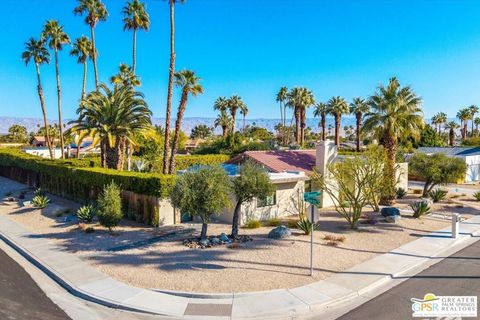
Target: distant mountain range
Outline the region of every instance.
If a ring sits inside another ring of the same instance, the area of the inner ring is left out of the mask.
[[[14,124],[25,126],[28,132],[36,132],[40,126],[43,126],[43,120],[40,118],[5,117],[0,117],[0,133],[4,134],[8,132],[8,128]],[[185,133],[189,134],[194,127],[202,124],[213,128],[215,119],[214,118],[190,117],[183,120],[182,129]],[[279,123],[280,119],[258,119],[245,119],[245,125],[254,125],[266,128],[268,130],[273,132],[275,125]],[[307,126],[312,128],[313,131],[317,132],[319,127],[319,119],[307,119]],[[355,119],[352,117],[344,117],[342,120],[342,128],[345,126],[355,126]],[[165,118],[153,118],[153,124],[164,126]],[[243,119],[237,119],[237,128],[241,128],[243,125]],[[334,125],[334,120],[328,117],[327,121],[327,125]],[[49,120],[50,125],[58,122],[54,120]],[[173,127],[175,123],[175,119],[172,119],[171,126]],[[217,128],[215,133],[220,133],[221,129]],[[66,119],[63,123],[68,123],[71,119]]]

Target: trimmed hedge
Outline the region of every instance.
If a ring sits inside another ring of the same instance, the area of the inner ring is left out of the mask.
[[[112,181],[120,185],[122,190],[125,190],[140,194],[164,198],[168,197],[171,188],[175,182],[175,175],[165,175],[154,173],[140,173],[136,172],[120,171],[95,167],[93,168],[88,167],[88,164],[91,159],[87,158],[83,162],[75,159],[69,160],[56,160],[54,161],[25,153],[17,149],[0,149],[0,166],[3,172],[9,168],[18,168],[27,170],[38,175],[38,180],[42,181],[42,188],[48,189],[52,192],[63,195],[69,195],[75,198],[86,199],[90,198],[90,188],[101,188]],[[83,194],[74,194],[78,192]]]
[[[178,155],[175,157],[176,161],[176,170],[183,170],[195,165],[214,165],[221,164],[229,160],[230,156],[222,154],[213,154],[209,155]]]

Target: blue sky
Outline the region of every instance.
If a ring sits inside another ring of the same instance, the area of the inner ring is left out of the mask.
[[[410,84],[423,99],[425,115],[429,117],[440,110],[454,117],[458,108],[480,102],[479,78],[480,74],[480,1],[446,1],[389,1],[246,0],[188,0],[185,4],[176,6],[176,32],[177,70],[186,68],[195,70],[202,79],[205,95],[190,100],[186,117],[216,116],[211,106],[217,96],[240,94],[250,108],[249,118],[278,118],[280,114],[274,97],[280,86],[306,86],[313,90],[318,101],[324,101],[335,95],[341,95],[350,100],[356,96],[366,97],[374,92],[376,86],[395,74],[403,84]],[[3,17],[0,23],[2,31],[2,49],[0,53],[0,116],[37,117],[41,115],[36,89],[36,79],[33,65],[26,67],[19,58],[29,37],[38,35],[46,19],[59,19],[72,39],[84,34],[89,35],[89,30],[82,18],[71,14],[77,0],[2,0]],[[152,23],[149,33],[141,32],[138,37],[138,55],[137,70],[143,83],[140,89],[145,95],[155,117],[164,117],[169,57],[168,37],[169,33],[168,6],[165,0],[146,0]],[[110,17],[96,28],[100,79],[105,82],[116,72],[121,62],[131,63],[131,33],[123,32],[120,11],[125,2],[120,0],[105,0]],[[64,113],[66,118],[74,117],[81,88],[82,68],[68,53],[68,49],[60,54],[61,77],[64,94]],[[41,68],[49,118],[56,118],[56,91],[53,64]],[[89,88],[93,89],[93,67],[89,66]],[[174,108],[178,106],[178,92],[175,93]]]

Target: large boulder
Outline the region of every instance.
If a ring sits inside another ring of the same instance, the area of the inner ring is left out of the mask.
[[[291,231],[286,227],[282,225],[279,226],[271,230],[268,235],[268,238],[277,239],[282,239],[290,236],[291,235]]]
[[[381,209],[381,214],[383,217],[394,216],[400,216],[400,210],[398,208],[392,207],[386,207]]]
[[[394,216],[389,216],[385,217],[385,221],[389,223],[398,223],[400,221],[401,217],[400,215],[392,215]]]

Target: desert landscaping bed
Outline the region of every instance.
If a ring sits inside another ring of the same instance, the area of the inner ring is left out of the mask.
[[[235,245],[223,245],[205,249],[192,249],[183,245],[183,239],[199,233],[199,224],[192,224],[155,228],[124,220],[112,234],[94,222],[94,233],[84,233],[73,214],[79,205],[61,198],[51,196],[52,202],[45,210],[20,206],[21,200],[12,202],[4,201],[0,206],[0,213],[25,226],[39,237],[45,238],[83,259],[103,272],[119,280],[135,286],[165,290],[220,293],[265,290],[296,287],[326,278],[334,273],[347,269],[372,257],[389,251],[433,231],[449,226],[450,213],[457,212],[467,218],[480,213],[480,202],[475,201],[472,196],[451,193],[447,199],[432,206],[433,214],[419,219],[413,219],[410,214],[402,211],[402,219],[397,223],[386,223],[379,214],[374,214],[379,223],[371,224],[362,221],[358,230],[350,230],[345,221],[332,209],[321,209],[320,228],[314,234],[314,259],[315,273],[313,277],[308,276],[309,268],[310,238],[297,229],[291,229],[293,236],[280,240],[268,239],[267,234],[273,227],[262,226],[256,229],[241,229],[241,234],[248,235],[254,240]],[[14,196],[26,186],[0,177],[0,190],[2,198],[9,192]],[[218,235],[223,232],[229,234],[230,225],[212,222],[209,226],[208,235]],[[405,199],[399,200],[397,207],[408,210],[408,204],[420,196],[409,194]],[[26,196],[27,201],[32,195],[31,189]],[[365,213],[371,212],[370,208],[365,208]]]

